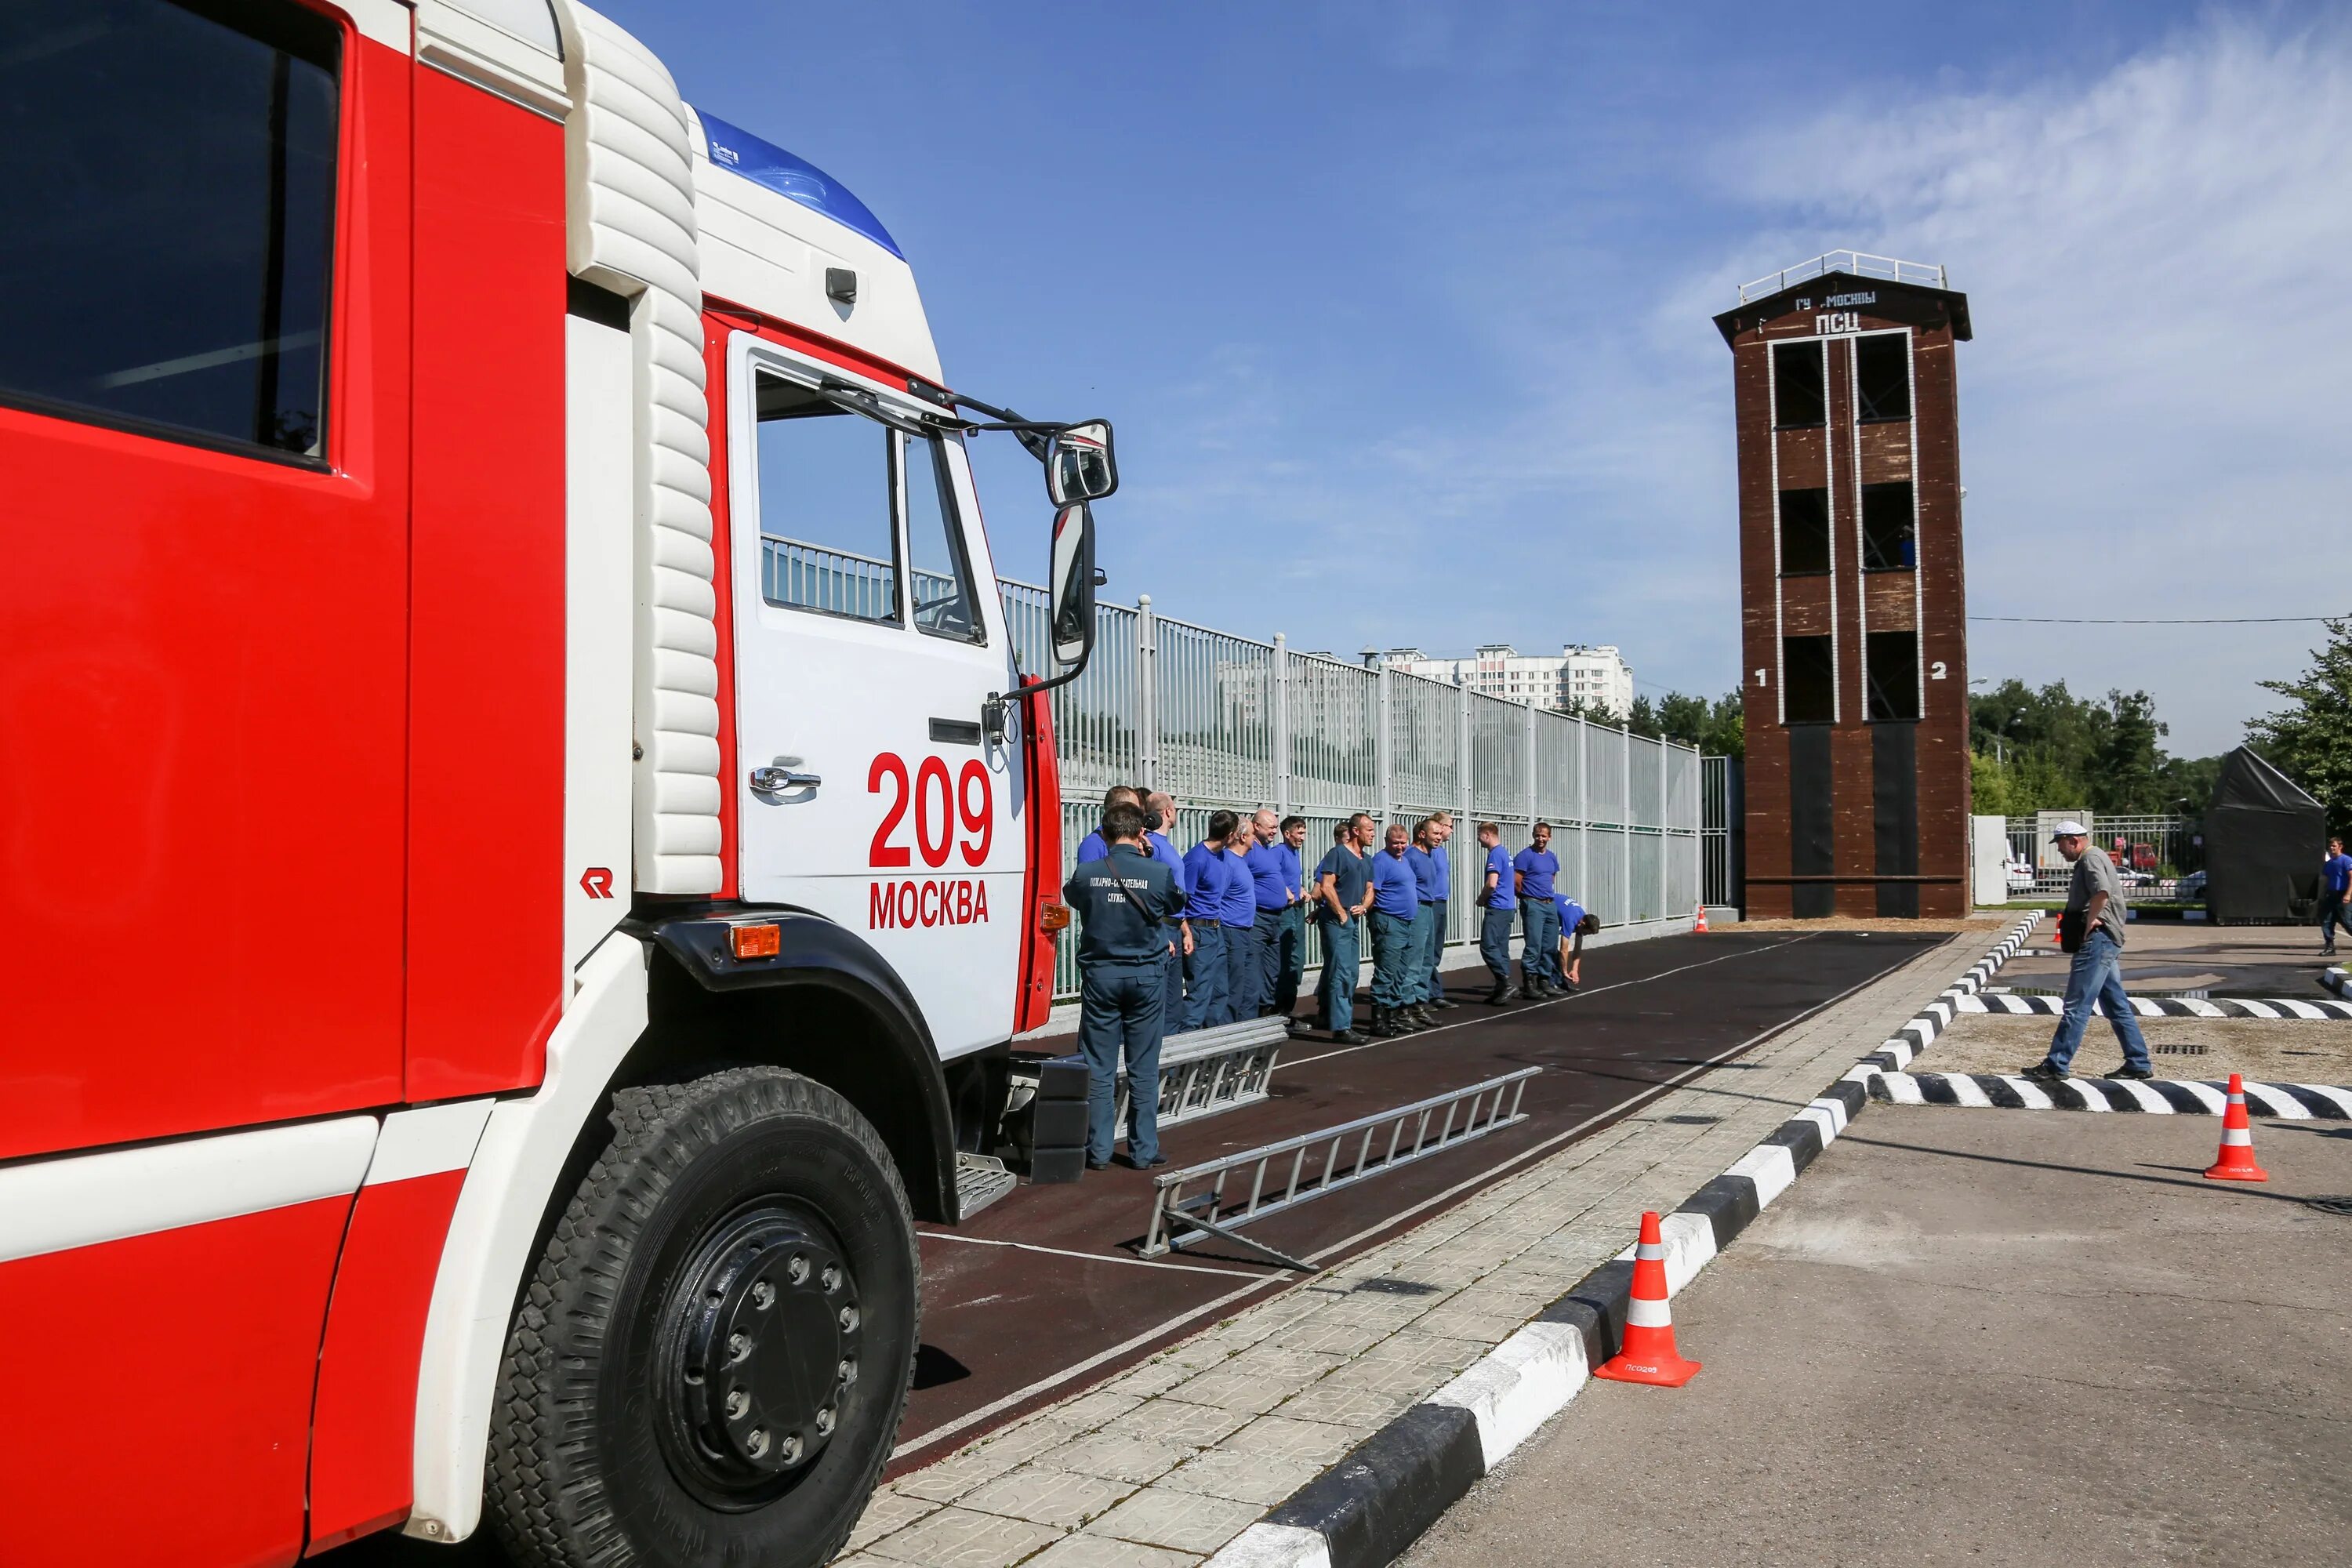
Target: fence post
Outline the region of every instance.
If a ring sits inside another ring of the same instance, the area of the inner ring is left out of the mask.
[[[1579,816],[1578,833],[1579,861],[1577,887],[1579,898],[1598,901],[1590,876],[1591,826],[1593,815],[1591,808],[1587,749],[1591,723],[1580,716],[1575,720],[1577,739],[1577,797]]]
[[[1465,843],[1475,843],[1475,799],[1473,771],[1475,763],[1472,714],[1473,700],[1469,688],[1457,682],[1458,756],[1457,792],[1460,815],[1457,819],[1456,837]],[[1452,888],[1448,888],[1448,912],[1458,917],[1465,941],[1471,940],[1474,934],[1467,900],[1452,900]]]
[[[1532,700],[1528,700],[1524,705],[1522,739],[1526,781],[1526,814],[1530,828],[1538,816],[1538,804],[1539,798],[1535,709]]]
[[[1155,789],[1164,788],[1157,771],[1159,733],[1158,721],[1156,653],[1156,617],[1149,594],[1139,595],[1136,626],[1138,683],[1137,742],[1139,775],[1144,784]]]
[[[1666,772],[1664,763],[1668,742],[1662,739],[1658,744],[1656,762],[1661,788],[1658,828],[1660,838],[1658,881],[1659,899],[1657,907],[1662,916],[1669,914],[1673,906],[1670,900],[1668,858],[1664,853],[1668,820],[1670,816],[1664,786]]]
[[[1290,668],[1285,633],[1276,632],[1273,641],[1272,664],[1269,681],[1273,731],[1270,748],[1275,806],[1278,814],[1286,815],[1291,811],[1292,796],[1288,708]]]
[[[1377,729],[1375,746],[1379,823],[1383,833],[1393,816],[1393,772],[1391,710],[1391,670],[1383,661],[1377,668]]]
[[[1631,895],[1631,806],[1630,776],[1631,740],[1629,721],[1621,721],[1621,795],[1618,814],[1622,845],[1622,879],[1625,909],[1629,924],[1634,920]]]

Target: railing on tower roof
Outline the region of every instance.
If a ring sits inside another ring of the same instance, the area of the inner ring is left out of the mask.
[[[1837,250],[1740,285],[1738,301],[1742,304],[1771,295],[1796,283],[1836,272],[1944,289],[1948,287],[1945,268],[1939,264],[1918,263],[1849,250]]]

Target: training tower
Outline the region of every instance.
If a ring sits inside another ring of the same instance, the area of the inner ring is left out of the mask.
[[[1948,289],[1943,268],[1835,251],[1742,287],[1738,307],[1714,318],[1734,356],[1746,738],[1747,901],[1749,917],[1955,916],[1969,909],[1967,855],[1971,788],[1955,344],[1972,336],[1966,295]]]

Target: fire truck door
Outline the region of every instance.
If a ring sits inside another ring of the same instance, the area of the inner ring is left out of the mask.
[[[961,451],[950,440],[893,429],[821,391],[824,372],[745,333],[730,352],[730,506],[736,650],[737,795],[742,897],[811,909],[857,932],[890,962],[913,992],[944,1058],[1003,1040],[1010,1031],[1023,912],[1017,736],[997,742],[982,731],[983,703],[1009,682],[1007,636]]]

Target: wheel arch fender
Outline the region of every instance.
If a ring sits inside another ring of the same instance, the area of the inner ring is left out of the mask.
[[[910,990],[887,959],[855,931],[824,916],[800,910],[730,905],[686,909],[634,922],[654,945],[649,978],[653,1026],[624,1072],[637,1082],[714,1057],[786,1067],[838,1091],[873,1124],[889,1148],[918,1219],[949,1224],[956,1220],[956,1125],[934,1038]],[[773,955],[738,960],[729,942],[732,927],[772,922],[780,928]]]
[[[607,937],[574,973],[575,994],[547,1043],[545,1076],[535,1094],[501,1101],[491,1110],[452,1215],[434,1283],[418,1373],[413,1453],[414,1492],[404,1534],[446,1543],[469,1538],[480,1521],[488,1429],[509,1327],[519,1288],[537,1252],[547,1209],[589,1119],[604,1105],[615,1074],[646,1032],[648,1020],[648,951],[640,938],[620,931]]]

